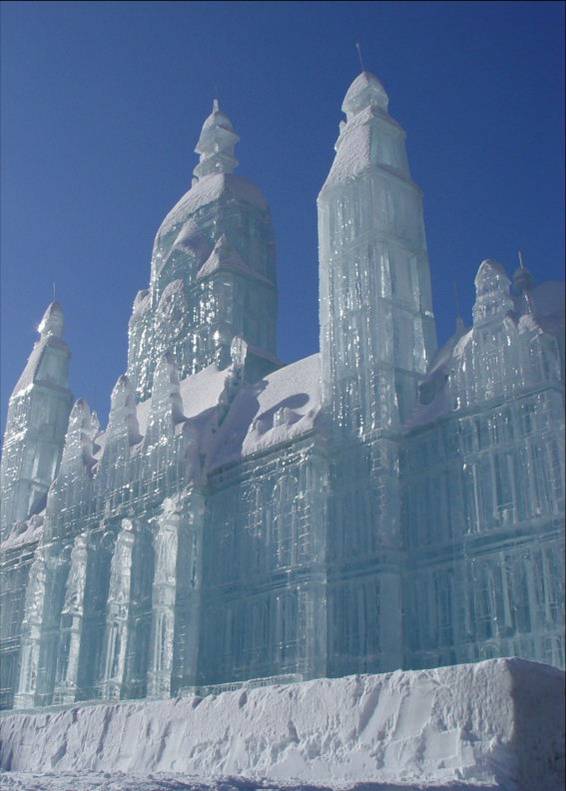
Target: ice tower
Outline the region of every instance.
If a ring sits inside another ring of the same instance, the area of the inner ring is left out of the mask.
[[[235,336],[245,339],[249,349],[245,376],[252,382],[280,365],[276,355],[276,331],[277,305],[275,243],[269,208],[259,188],[233,172],[238,165],[234,150],[239,139],[229,119],[214,100],[212,112],[205,121],[195,150],[199,156],[191,188],[166,216],[156,235],[152,257],[150,287],[137,293],[129,328],[128,374],[139,400],[149,397],[157,358],[164,353],[171,353],[182,378],[216,361],[221,367],[229,362],[231,342]]]
[[[437,351],[420,189],[411,181],[402,129],[388,113],[388,98],[378,78],[364,70],[347,90],[334,161],[318,198],[321,352],[284,366],[276,357],[276,289],[274,240],[269,208],[258,188],[234,174],[237,134],[216,100],[199,136],[192,186],[164,219],[154,241],[149,288],[137,293],[129,328],[128,366],[111,393],[108,425],[102,428],[83,398],[72,404],[67,385],[68,350],[62,339],[62,310],[51,304],[40,326],[41,335],[10,401],[2,467],[0,706],[25,708],[87,700],[163,697],[236,686],[456,663],[512,654],[564,666],[564,341],[564,308],[561,284],[536,283],[522,261],[511,282],[503,265],[487,258],[478,268],[472,327],[458,319],[453,336]]]
[[[39,337],[9,400],[7,421],[3,447],[0,487],[0,534],[3,540],[8,536],[19,535],[23,547],[0,584],[1,597],[0,630],[4,638],[0,651],[0,706],[10,701],[19,665],[20,638],[28,571],[34,555],[32,549],[37,541],[48,490],[58,472],[73,397],[68,387],[69,349],[63,338],[63,312],[58,302],[52,302],[47,308],[38,327]]]
[[[388,112],[388,96],[376,76],[364,70],[352,83],[341,105],[347,120],[341,122],[335,158],[318,198],[320,277],[320,330],[323,407],[329,419],[335,449],[329,509],[330,603],[330,661],[334,673],[389,670],[402,664],[401,616],[402,546],[400,528],[399,455],[402,424],[415,407],[418,387],[424,376],[436,344],[421,192],[411,179],[405,147],[405,133]]]
[[[1,474],[1,516],[2,536],[15,522],[24,522],[28,517],[41,511],[45,504],[46,493],[57,472],[63,446],[72,399],[68,386],[69,350],[63,338],[63,312],[58,302],[52,302],[47,308],[38,328],[40,336],[10,397],[3,450]]]
[[[364,71],[353,81],[341,105],[347,121],[341,122],[334,161],[318,198],[320,269],[320,309],[322,377],[325,400],[336,428],[365,440],[380,431],[395,429],[409,416],[416,402],[417,389],[436,346],[435,324],[432,312],[430,278],[423,218],[422,193],[411,179],[405,147],[405,132],[388,113],[388,98],[382,85],[374,75]]]

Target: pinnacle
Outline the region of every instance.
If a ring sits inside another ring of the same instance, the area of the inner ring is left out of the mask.
[[[60,338],[63,334],[64,318],[62,309],[60,305],[57,301],[52,301],[47,307],[40,323],[38,326],[38,331],[42,337],[54,336]]]
[[[228,116],[220,110],[219,100],[213,99],[212,111],[204,122],[195,151],[199,156],[199,162],[193,171],[198,180],[208,175],[223,173],[232,173],[238,163],[234,155],[235,146],[239,139]]]
[[[374,74],[364,69],[354,80],[349,87],[344,99],[342,106],[342,110],[346,113],[348,120],[369,106],[377,107],[387,111],[388,103],[388,96],[383,86],[378,78]]]

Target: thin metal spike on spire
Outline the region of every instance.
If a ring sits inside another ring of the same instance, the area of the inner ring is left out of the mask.
[[[522,269],[524,269],[526,268],[524,264],[523,254],[521,250],[518,250],[519,267]]]
[[[54,302],[56,298],[56,285],[54,280],[52,283],[52,301]]]
[[[365,68],[363,60],[362,52],[360,43],[358,42],[357,41],[355,45],[357,50],[360,63],[360,65],[362,72],[365,72]]]

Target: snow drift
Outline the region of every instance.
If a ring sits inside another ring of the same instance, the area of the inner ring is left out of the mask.
[[[8,712],[0,720],[0,769],[18,772],[108,772],[139,773],[172,772],[209,782],[228,775],[269,780],[279,785],[287,783],[350,784],[361,782],[406,784],[485,783],[507,790],[560,789],[564,733],[563,672],[549,666],[513,658],[427,670],[317,680],[259,688],[245,688],[203,698],[197,696],[158,701],[127,701],[113,704],[79,705],[56,711]]]

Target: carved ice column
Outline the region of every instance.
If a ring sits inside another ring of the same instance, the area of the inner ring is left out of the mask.
[[[106,628],[101,683],[101,698],[106,699],[120,699],[124,688],[126,664],[126,657],[129,635],[129,617],[131,601],[131,588],[132,558],[134,542],[134,523],[129,519],[122,519],[111,564],[108,598],[106,616]]]
[[[306,676],[310,678],[319,678],[327,675],[328,632],[327,628],[328,590],[327,570],[328,512],[329,464],[323,449],[319,446],[314,448],[312,455],[307,463],[306,476],[306,498],[310,512],[309,517],[311,525],[312,535],[310,583],[307,589],[305,607],[305,642]]]
[[[161,513],[156,520],[157,528],[154,538],[154,549],[155,567],[152,594],[152,619],[149,662],[147,681],[147,696],[155,698],[169,697],[171,690],[171,678],[173,667],[173,657],[176,591],[176,576],[179,532],[182,506],[178,499],[166,498],[163,503]]]
[[[195,685],[197,681],[199,646],[200,640],[202,573],[203,532],[205,509],[205,501],[201,489],[192,487],[185,491],[183,518],[180,525],[178,545],[174,653],[174,662],[171,694],[176,694],[181,687]]]
[[[66,586],[64,601],[61,616],[59,642],[57,649],[57,662],[56,677],[53,702],[62,704],[74,702],[77,698],[79,661],[81,646],[82,627],[84,615],[84,599],[87,569],[87,534],[83,533],[76,536],[71,554],[70,568]]]
[[[47,574],[47,566],[44,547],[39,547],[31,567],[28,581],[22,626],[20,674],[18,687],[14,699],[14,708],[29,708],[35,706],[38,679],[42,624],[44,611]]]

